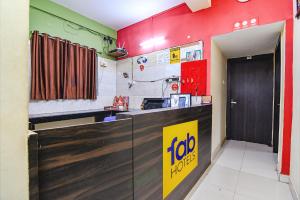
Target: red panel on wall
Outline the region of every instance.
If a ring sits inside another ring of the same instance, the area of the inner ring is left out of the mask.
[[[201,60],[199,61],[185,62],[181,64],[181,81],[182,79],[181,88],[181,93],[189,93],[193,95],[194,96],[203,96],[207,95],[206,89],[207,87],[207,60]]]

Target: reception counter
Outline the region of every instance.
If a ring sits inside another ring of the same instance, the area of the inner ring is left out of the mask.
[[[174,126],[185,123],[197,121],[198,151],[198,164],[189,175],[187,175],[183,181],[171,192],[169,194],[166,199],[175,200],[182,200],[201,176],[210,164],[211,158],[211,105],[203,105],[188,108],[174,109],[161,109],[145,111],[140,111],[118,114],[119,118],[128,118],[132,119],[133,126],[133,165],[134,199],[163,199],[163,188],[168,186],[163,186],[163,162],[164,158],[163,143],[166,137],[163,129],[167,127]],[[180,131],[174,134],[186,134]],[[171,184],[169,181],[164,184]],[[186,130],[190,130],[188,126]],[[166,144],[168,148],[170,144]]]
[[[34,131],[29,138],[30,195],[32,199],[94,199],[108,200],[129,199],[145,199],[158,200],[165,199],[180,200],[184,198],[211,163],[211,119],[212,105],[199,105],[187,108],[170,108],[142,111],[137,111],[122,113],[117,113],[117,120],[112,122],[97,122]]]

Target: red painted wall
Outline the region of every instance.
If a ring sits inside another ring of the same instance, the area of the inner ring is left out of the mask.
[[[207,9],[192,13],[185,3],[176,7],[118,31],[118,42],[122,43],[125,42],[125,46],[129,52],[129,56],[134,56],[170,47],[188,43],[199,40],[204,40],[205,45],[209,45],[211,36],[232,32],[233,28],[233,24],[237,21],[254,17],[259,17],[259,24],[266,24],[291,18],[293,14],[293,0],[274,0],[270,1],[262,0],[251,0],[247,3],[240,3],[236,0],[212,0],[212,7]],[[165,44],[156,48],[144,50],[139,46],[140,43],[154,36],[165,36],[167,40]],[[191,35],[191,39],[187,39],[186,35]],[[206,51],[208,54],[209,46],[206,46]]]
[[[180,5],[176,7],[118,31],[118,43],[122,44],[124,41],[130,57],[180,45],[200,40],[204,41],[204,58],[208,60],[208,74],[207,91],[210,95],[210,50],[211,38],[214,36],[228,33],[233,31],[233,24],[238,21],[247,20],[257,16],[260,25],[267,24],[279,21],[287,21],[286,44],[286,48],[285,103],[283,149],[283,153],[282,162],[283,160],[282,171],[283,174],[289,174],[290,147],[292,115],[292,82],[293,28],[293,0],[251,0],[247,3],[240,3],[236,0],[212,0],[212,7],[207,9],[192,13],[188,7],[184,4]],[[142,49],[139,44],[147,39],[158,36],[165,36],[167,42],[160,46],[151,49]],[[191,38],[187,39],[188,34]]]
[[[284,118],[283,139],[283,143],[282,162],[282,166],[281,173],[285,175],[289,175],[290,173],[290,162],[291,140],[292,119],[293,105],[293,26],[294,24],[293,19],[288,19],[286,22],[286,42],[285,65],[285,82],[284,105]]]

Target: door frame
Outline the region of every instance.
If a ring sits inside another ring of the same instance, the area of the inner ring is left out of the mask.
[[[277,42],[274,54],[274,80],[273,86],[274,84],[273,99],[273,118],[272,137],[273,153],[277,153],[279,152],[280,134],[280,119],[281,113],[280,111],[282,106],[281,101],[282,96],[280,95],[284,92],[281,87],[282,83],[282,46],[281,35],[280,35]],[[275,111],[277,102],[275,102],[276,100],[276,65],[278,60],[279,62],[279,69],[280,73],[279,84],[279,105],[278,116],[278,124],[275,128]],[[274,130],[278,125],[278,135],[275,135],[275,130]],[[276,57],[279,55],[279,58]],[[277,141],[276,139],[277,137]]]
[[[291,80],[286,80],[286,76],[290,78],[291,69],[292,56],[291,52],[293,51],[292,45],[292,38],[293,34],[292,29],[292,20],[284,20],[273,23],[282,23],[282,27],[280,32],[278,32],[278,38],[281,32],[280,41],[281,39],[281,86],[280,105],[281,103],[279,118],[279,140],[277,162],[277,170],[281,175],[279,176],[285,178],[284,174],[288,174],[287,169],[289,162],[286,157],[291,154],[290,153],[288,148],[290,144],[290,139],[286,129],[288,129],[284,127],[289,125],[290,121],[290,111],[286,109],[285,101],[291,102],[289,95],[287,99],[284,97],[289,94],[291,87],[289,84],[286,89],[286,83],[291,84]],[[218,42],[220,38],[228,37],[235,32],[230,32],[232,33],[227,33],[213,36],[211,39],[210,60],[209,64],[210,68],[208,75],[211,76],[210,84],[213,106],[213,121],[218,124],[222,123],[227,124],[227,108],[223,110],[221,109],[219,104],[224,101],[225,106],[227,107],[226,101],[227,101],[226,96],[219,97],[219,93],[222,92],[215,89],[213,91],[213,88],[221,84],[222,80],[227,80],[222,84],[225,86],[228,83],[226,75],[222,75],[222,79],[221,81],[219,73],[222,69],[227,68],[227,64],[228,63],[224,62],[223,67],[220,63],[220,55],[223,55],[224,59],[228,58],[225,53],[222,44]],[[228,127],[224,127],[224,138],[223,135],[223,130],[218,130],[216,127],[214,134],[215,135],[212,139],[212,142],[215,143],[215,148],[213,145],[211,150],[215,153],[212,155],[212,159],[214,159],[226,140],[227,131]],[[241,33],[249,30],[245,29],[240,31]],[[220,119],[219,115],[224,115],[225,117]],[[287,113],[286,121],[285,118],[285,109]],[[258,27],[265,26],[263,25],[259,25]],[[228,90],[224,87],[224,91]],[[219,142],[219,138],[221,138],[221,142]],[[287,73],[285,72],[287,67]],[[211,84],[215,82],[215,85]],[[283,143],[284,139],[285,141],[284,145]],[[212,47],[217,46],[217,48]],[[217,52],[216,49],[219,49]],[[275,45],[274,48],[275,51]]]

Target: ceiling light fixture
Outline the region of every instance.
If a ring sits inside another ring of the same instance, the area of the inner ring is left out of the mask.
[[[158,37],[152,38],[141,43],[140,42],[140,46],[144,49],[150,48],[156,46],[160,45],[165,43],[166,39],[165,41],[165,37],[161,36],[162,37]]]
[[[250,22],[253,26],[254,25],[257,23],[257,19],[255,18],[254,18],[250,20]]]
[[[233,26],[234,30],[238,30],[247,28],[255,26],[259,24],[258,22],[259,22],[257,17],[256,17],[246,20],[235,22]]]
[[[236,22],[234,25],[234,28],[238,28],[236,29],[240,28],[241,25],[240,22]]]
[[[241,3],[245,3],[249,1],[250,0],[237,0]]]

